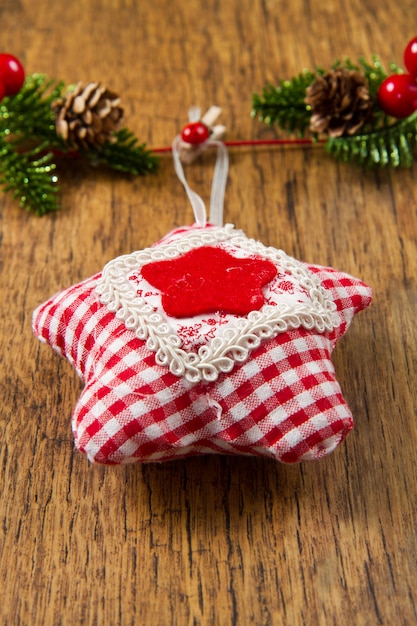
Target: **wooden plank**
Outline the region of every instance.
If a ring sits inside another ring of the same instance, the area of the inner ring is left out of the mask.
[[[122,468],[91,466],[73,447],[69,416],[82,387],[71,367],[31,336],[31,311],[51,294],[98,271],[110,258],[151,244],[176,225],[191,223],[191,209],[166,154],[156,176],[131,180],[73,162],[61,167],[61,212],[39,219],[24,212],[10,196],[0,195],[2,291],[0,453],[0,623],[13,626],[104,625],[282,624],[287,625],[409,625],[417,623],[415,582],[417,573],[416,387],[417,347],[415,326],[417,262],[417,214],[416,170],[371,172],[335,162],[319,147],[233,148],[224,217],[248,234],[310,262],[333,265],[363,278],[374,287],[374,306],[359,316],[333,355],[338,376],[356,419],[356,429],[333,455],[318,463],[289,467],[258,459],[206,457],[166,464]],[[394,3],[382,0],[334,2],[257,0],[191,1],[76,0],[71,3],[21,0],[1,2],[2,48],[21,58],[28,72],[43,72],[69,82],[97,79],[122,94],[126,124],[151,146],[168,145],[186,121],[188,106],[219,104],[230,140],[273,136],[273,132],[250,117],[251,95],[269,81],[291,77],[307,66],[329,66],[336,58],[378,55],[385,61],[402,62],[402,51],[413,33],[414,2]],[[186,170],[191,186],[208,199],[214,155],[208,154]]]

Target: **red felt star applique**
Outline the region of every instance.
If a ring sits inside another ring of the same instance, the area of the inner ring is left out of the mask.
[[[261,309],[265,301],[262,287],[271,281],[277,274],[277,268],[271,261],[261,258],[236,258],[221,248],[208,246],[202,246],[172,260],[156,261],[144,265],[141,270],[142,276],[152,285],[162,292],[162,305],[167,315],[175,317],[192,317],[199,314],[221,311],[232,314],[245,315],[251,311]]]

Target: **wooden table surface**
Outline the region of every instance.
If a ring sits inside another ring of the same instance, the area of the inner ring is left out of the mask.
[[[166,154],[156,175],[134,180],[71,163],[60,170],[61,211],[41,218],[26,214],[10,196],[1,193],[1,262],[0,565],[0,622],[2,626],[127,625],[408,625],[417,624],[416,465],[417,428],[416,413],[417,200],[416,169],[372,172],[335,162],[321,147],[230,148],[230,170],[224,217],[254,237],[309,262],[335,266],[364,279],[374,288],[374,305],[358,317],[333,355],[338,377],[355,418],[356,428],[336,452],[320,462],[291,466],[254,458],[210,456],[158,465],[107,467],[90,465],[73,447],[70,417],[82,385],[70,365],[31,336],[31,310],[55,292],[100,270],[110,258],[150,245],[174,227],[192,222],[191,208]],[[240,0],[152,0],[72,0],[3,0],[0,7],[3,49],[20,57],[28,73],[40,72],[67,82],[99,80],[122,95],[126,123],[149,147],[169,144],[187,120],[189,105],[220,105],[229,140],[268,137],[274,133],[250,116],[251,96],[267,83],[294,76],[305,67],[328,66],[337,58],[379,55],[384,61],[401,63],[404,46],[416,33],[415,0],[324,1]],[[207,199],[214,164],[209,154],[186,170],[192,186]]]

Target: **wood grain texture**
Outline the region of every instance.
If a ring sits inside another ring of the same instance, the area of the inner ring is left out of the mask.
[[[31,311],[51,294],[98,271],[111,257],[150,245],[176,225],[191,223],[191,210],[167,155],[156,176],[131,181],[99,170],[80,169],[75,163],[61,169],[61,212],[39,219],[23,213],[9,196],[0,195],[1,245],[0,582],[0,623],[5,626],[113,625],[300,625],[411,626],[417,623],[416,459],[417,275],[417,170],[373,173],[334,162],[320,148],[232,149],[225,218],[255,237],[312,263],[330,264],[359,276],[374,287],[374,306],[358,317],[334,355],[338,376],[356,419],[356,429],[333,455],[319,463],[290,467],[257,459],[206,457],[166,464],[120,468],[91,466],[73,447],[69,417],[82,386],[71,367],[31,336]],[[43,72],[70,82],[97,78],[123,95],[126,124],[151,146],[168,145],[185,121],[189,104],[220,104],[231,140],[272,136],[273,132],[249,117],[252,91],[260,91],[266,82],[293,76],[305,66],[328,65],[337,58],[379,55],[383,60],[400,62],[406,42],[416,34],[415,1],[355,0],[321,2],[317,0],[206,0],[137,2],[133,0],[1,1],[2,48],[21,57],[28,72]],[[187,171],[191,185],[207,198],[212,174],[213,155],[207,155]]]

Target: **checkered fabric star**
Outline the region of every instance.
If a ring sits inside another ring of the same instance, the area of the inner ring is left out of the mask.
[[[154,246],[111,261],[100,273],[55,295],[35,311],[33,321],[34,334],[71,362],[85,384],[73,415],[73,429],[76,445],[91,461],[110,464],[161,461],[208,453],[239,454],[265,456],[289,463],[320,458],[335,449],[353,426],[352,416],[336,379],[330,353],[347,329],[355,314],[370,304],[372,291],[361,281],[334,269],[303,263],[274,248],[267,248],[229,225],[225,227],[194,227],[178,229]],[[161,263],[172,263],[186,274],[187,259],[206,254],[252,268],[262,295],[260,306],[244,312],[223,308],[222,298],[218,310],[214,307],[182,310],[180,318],[167,313],[163,290],[148,269],[152,267],[161,275]]]

